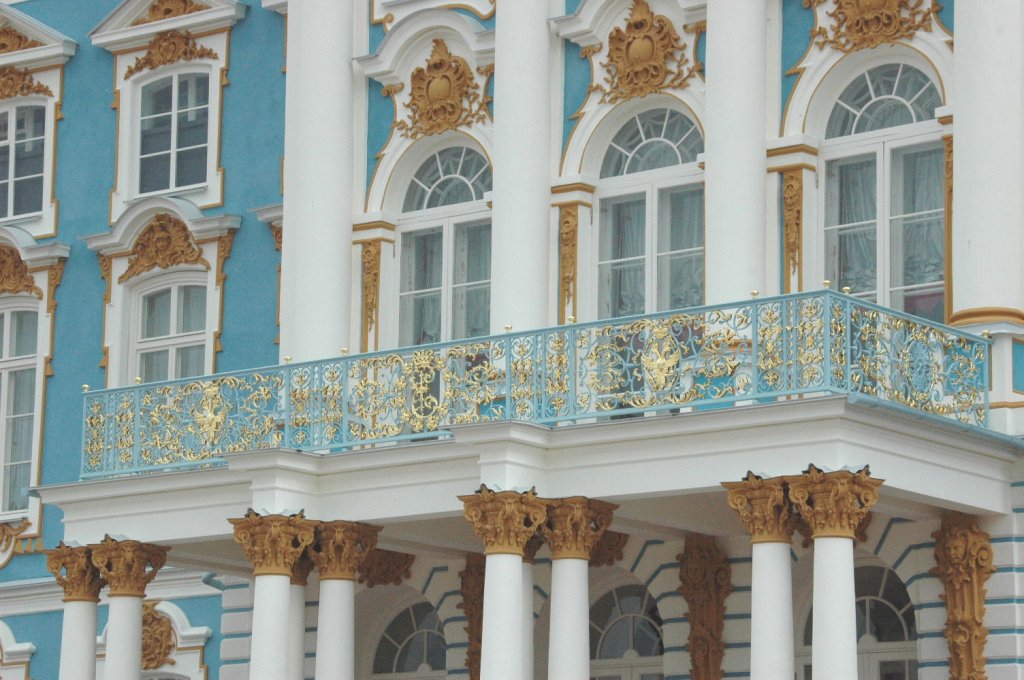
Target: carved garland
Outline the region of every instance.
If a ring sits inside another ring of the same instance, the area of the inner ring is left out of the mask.
[[[149,70],[183,61],[192,61],[200,59],[219,60],[219,55],[212,49],[198,45],[195,39],[187,32],[168,31],[157,34],[149,44],[146,53],[136,59],[135,63],[126,70],[124,77],[125,81],[145,70]]]
[[[36,82],[34,78],[28,70],[22,70],[12,67],[0,68],[0,99],[37,95],[54,97],[52,90],[44,84]]]
[[[381,267],[381,239],[362,242],[362,321],[361,352],[367,352],[370,348],[370,332],[378,330],[378,321]],[[375,350],[377,342],[373,342]]]
[[[171,620],[155,609],[160,602],[151,601],[143,603],[142,637],[142,670],[155,670],[167,665],[176,664],[171,655],[178,645]]]
[[[403,581],[411,578],[411,567],[415,559],[415,555],[375,548],[369,551],[358,568],[358,582],[364,584],[370,589],[379,585],[401,585]]]
[[[820,50],[830,47],[845,53],[876,47],[885,44],[892,44],[902,39],[912,39],[918,30],[931,31],[933,18],[941,10],[941,6],[933,0],[803,0],[804,7],[816,8],[827,1],[834,2],[836,8],[825,13],[834,21],[830,31],[821,25],[811,32]]]
[[[604,86],[595,84],[590,89],[601,93],[601,103],[615,103],[660,92],[669,89],[680,89],[687,86],[687,82],[697,71],[696,67],[691,66],[685,53],[686,45],[681,39],[670,19],[654,13],[645,0],[634,0],[625,28],[616,27],[608,36],[608,61],[600,64],[608,70]]]
[[[571,305],[572,309],[572,316],[576,316],[576,303],[578,268],[579,204],[567,204],[560,207],[559,252],[560,286],[559,291],[560,300],[559,313],[559,321],[564,324],[565,320],[566,309]]]
[[[784,230],[784,244],[786,256],[790,271],[787,277],[787,292],[789,292],[789,278],[793,275],[798,275],[801,270],[801,249],[803,229],[803,170],[799,168],[786,170],[782,174],[783,218]]]
[[[483,602],[486,561],[484,555],[473,553],[466,555],[466,568],[460,572],[462,601],[456,606],[465,612],[467,624],[464,628],[468,638],[468,645],[465,664],[469,672],[470,680],[479,680],[481,655]]]
[[[119,284],[155,268],[166,269],[173,266],[182,264],[201,265],[210,270],[210,263],[203,258],[202,251],[195,243],[190,232],[184,222],[168,214],[159,214],[153,218],[141,233],[132,249],[127,269],[118,279]],[[104,265],[101,259],[101,272]]]
[[[393,128],[409,139],[433,135],[482,122],[487,119],[486,97],[481,97],[481,89],[468,63],[462,58],[451,54],[444,40],[435,38],[432,51],[425,67],[414,69],[410,82],[410,96],[406,105],[409,111],[409,120],[399,120]],[[391,87],[385,89],[385,95],[395,95],[401,88]]]
[[[947,618],[945,633],[950,653],[950,680],[986,680],[985,668],[986,660],[984,652],[988,631],[984,625],[986,588],[985,583],[996,570],[993,562],[994,556],[989,534],[979,528],[974,518],[958,513],[943,514],[941,528],[931,536],[936,539],[935,552],[936,566],[929,572],[941,580],[945,588],[942,598],[946,602]]]
[[[29,271],[27,266],[15,248],[7,246],[0,246],[0,294],[9,294],[28,293],[43,299],[43,292],[35,283],[35,279]]]
[[[718,546],[714,537],[698,534],[688,534],[683,552],[677,556],[681,563],[679,592],[687,602],[690,627],[688,645],[691,662],[691,677],[695,680],[722,680],[722,662],[725,647],[722,637],[724,628],[725,600],[731,591],[731,570],[726,555]]]
[[[166,19],[211,9],[209,5],[191,0],[155,0],[149,7],[147,13],[135,20],[131,25],[135,26],[142,25]]]

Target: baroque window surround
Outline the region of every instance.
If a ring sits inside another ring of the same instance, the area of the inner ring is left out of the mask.
[[[107,369],[106,386],[130,385],[138,373],[135,362],[140,296],[165,287],[185,284],[206,285],[206,298],[204,374],[216,373],[216,359],[220,346],[223,312],[224,265],[231,251],[234,232],[242,222],[239,216],[206,217],[187,200],[174,198],[151,198],[133,205],[119,220],[112,231],[87,238],[87,244],[99,255],[101,276],[105,279],[104,310],[104,339],[101,366]],[[188,234],[181,234],[169,244],[157,238],[150,242],[141,242],[149,227],[169,220],[184,226]],[[165,259],[158,255],[165,247],[170,254]],[[142,257],[132,251],[137,248],[143,251]]]
[[[91,33],[93,44],[106,49],[114,54],[115,84],[114,106],[118,115],[115,181],[110,198],[110,220],[113,225],[133,202],[141,197],[168,195],[184,196],[202,209],[223,205],[224,171],[220,164],[223,89],[228,83],[227,77],[231,27],[244,16],[246,6],[234,0],[204,0],[209,9],[155,21],[144,21],[152,0],[128,0]],[[177,188],[173,177],[170,181],[170,188],[143,194],[140,189],[140,123],[142,91],[145,86],[169,76],[180,76],[187,74],[206,75],[209,89],[205,178],[203,182]]]

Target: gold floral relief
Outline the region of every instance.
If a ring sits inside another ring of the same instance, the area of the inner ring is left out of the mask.
[[[629,538],[628,534],[606,530],[592,549],[589,564],[592,567],[612,566],[623,559],[624,550]]]
[[[30,38],[13,27],[14,26],[6,25],[0,28],[0,54],[5,54],[41,46],[44,44]]]
[[[740,519],[750,535],[752,543],[767,542],[775,542],[790,543],[793,534],[795,515],[792,513],[784,482],[780,477],[765,479],[748,471],[746,478],[739,482],[723,482],[722,486],[728,490],[728,505],[738,513]]]
[[[411,578],[411,568],[416,555],[375,548],[368,552],[358,568],[358,582],[364,584],[370,588],[380,585],[401,585],[403,581]]]
[[[782,172],[783,220],[785,259],[789,267],[789,274],[786,278],[786,292],[789,292],[789,277],[800,274],[802,245],[803,223],[803,169],[795,168]]]
[[[456,607],[464,611],[467,623],[464,629],[467,634],[468,642],[465,665],[469,672],[470,680],[480,680],[480,671],[482,636],[482,618],[486,560],[484,555],[477,553],[471,553],[466,555],[466,568],[459,573],[461,584],[462,601]]]
[[[165,269],[178,265],[203,265],[208,271],[211,265],[203,257],[202,250],[196,245],[188,228],[182,221],[168,214],[159,214],[153,218],[138,237],[132,249],[126,271],[117,279],[120,284],[155,268]]]
[[[228,518],[233,527],[234,541],[240,545],[253,566],[253,575],[281,575],[291,577],[293,565],[314,541],[314,530],[319,523],[311,520],[307,520],[302,512],[288,516],[278,514],[262,515],[250,508],[243,518]]]
[[[691,668],[691,677],[695,680],[719,680],[723,679],[722,664],[725,647],[723,639],[725,607],[725,599],[732,592],[731,569],[726,555],[717,544],[715,537],[699,534],[688,534],[685,542],[684,551],[676,557],[680,562],[680,584],[678,591],[687,602],[690,627],[688,645]]]
[[[169,547],[129,540],[116,540],[107,535],[101,543],[90,545],[92,563],[98,570],[100,575],[109,585],[109,596],[114,597],[123,596],[144,597],[146,586],[156,577],[157,573],[166,563],[166,557]]]
[[[579,204],[568,204],[560,206],[559,233],[559,267],[560,273],[559,304],[559,323],[565,323],[566,308],[572,307],[572,316],[576,316],[576,302],[578,267]]]
[[[629,16],[624,27],[617,27],[608,35],[608,61],[601,64],[608,72],[604,86],[594,85],[591,90],[601,92],[601,103],[615,103],[672,89],[685,88],[688,80],[698,71],[690,63],[685,53],[686,47],[670,19],[662,15],[656,15],[645,0],[634,0]]]
[[[0,99],[6,99],[36,95],[40,95],[54,97],[52,90],[44,84],[37,82],[28,70],[22,70],[12,67],[0,68]]]
[[[410,119],[397,121],[394,129],[411,140],[481,123],[487,118],[486,97],[482,96],[481,89],[471,68],[465,59],[451,54],[444,40],[435,38],[432,50],[425,67],[416,68],[411,75],[409,100],[406,105]]]
[[[47,569],[53,574],[56,581],[64,590],[64,602],[75,601],[98,602],[101,589],[106,583],[91,560],[91,550],[84,546],[68,546],[62,540],[55,549],[47,551]]]
[[[167,616],[156,610],[159,601],[148,601],[143,604],[142,637],[142,670],[155,670],[167,665],[172,665],[176,663],[171,657],[177,646],[176,638],[171,620]]]
[[[182,61],[193,61],[201,59],[217,60],[219,56],[214,50],[197,44],[196,40],[187,32],[167,31],[156,35],[149,44],[145,54],[136,58],[135,62],[125,72],[124,79],[126,80],[146,70],[150,70]]]
[[[942,8],[935,0],[804,0],[804,7],[815,8],[826,2],[833,3],[834,9],[825,12],[834,21],[830,29],[820,26],[814,30],[812,36],[820,49],[831,47],[841,52],[847,53],[913,38],[919,30],[931,32],[933,19]]]
[[[617,505],[583,497],[572,497],[550,500],[548,506],[548,521],[539,528],[552,552],[552,559],[573,559],[590,560],[593,549],[611,522]]]
[[[330,522],[321,522],[316,528],[314,541],[309,550],[309,554],[318,570],[321,580],[356,580],[361,567],[369,555],[375,550],[379,533],[383,527],[372,525],[338,520]]]
[[[482,484],[476,494],[458,497],[464,503],[464,514],[484,544],[485,554],[514,554],[522,556],[527,542],[547,522],[547,500],[538,498],[534,489],[522,493],[514,491],[492,491]]]
[[[813,538],[830,537],[856,538],[859,527],[868,515],[879,497],[878,489],[885,481],[871,478],[869,468],[865,467],[856,473],[844,470],[825,473],[812,464],[802,475],[782,477],[789,487],[789,498],[807,525]]]
[[[370,338],[371,332],[376,331],[378,327],[382,241],[378,239],[362,243],[361,259],[362,263],[362,320],[361,351],[366,352],[370,350]],[[374,342],[374,350],[378,343]]]
[[[29,293],[43,299],[43,292],[35,283],[35,279],[29,271],[27,266],[16,249],[8,246],[0,246],[0,294],[8,294]]]
[[[146,12],[132,23],[133,26],[142,25],[166,19],[211,9],[209,5],[191,0],[154,0]]]

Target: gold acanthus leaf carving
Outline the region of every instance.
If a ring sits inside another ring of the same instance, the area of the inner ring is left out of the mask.
[[[624,550],[629,538],[628,534],[606,530],[596,544],[591,552],[591,556],[589,564],[592,567],[612,566],[623,559]]]
[[[316,530],[314,543],[308,552],[319,572],[321,580],[357,580],[359,569],[367,557],[376,547],[378,536],[383,527],[340,520],[320,523]]]
[[[170,548],[131,540],[116,541],[108,535],[101,543],[90,545],[92,563],[98,570],[100,575],[109,585],[109,596],[114,597],[123,596],[144,597],[147,584],[151,582],[166,562],[166,555]]]
[[[601,103],[615,103],[668,90],[685,88],[688,80],[697,72],[685,54],[686,48],[670,19],[662,15],[656,15],[645,0],[634,0],[625,28],[617,27],[608,35],[608,61],[601,64],[608,71],[604,87],[597,85],[593,87],[601,93]]]
[[[547,522],[539,528],[552,552],[552,559],[573,559],[590,560],[593,548],[612,521],[614,511],[618,506],[607,502],[580,497],[549,500],[547,512],[548,516]]]
[[[855,538],[860,525],[878,499],[878,489],[885,480],[873,479],[867,466],[855,473],[843,470],[826,473],[811,464],[803,475],[782,477],[789,487],[789,497],[808,526],[813,538],[832,537]]]
[[[310,574],[315,566],[309,554],[308,549],[300,555],[293,564],[290,580],[291,585],[304,587],[308,585],[308,579]]]
[[[209,5],[191,0],[154,0],[145,14],[138,18],[131,24],[135,26],[142,25],[166,19],[211,9]]]
[[[784,243],[787,261],[789,265],[790,274],[794,275],[799,272],[801,264],[801,245],[803,229],[803,169],[791,169],[783,172],[782,179],[783,212],[784,234]]]
[[[918,30],[931,31],[933,18],[942,9],[936,0],[804,0],[804,7],[817,7],[825,2],[833,2],[835,8],[825,13],[834,21],[831,30],[819,25],[811,34],[820,50],[830,47],[845,53],[876,47],[885,44],[893,44],[902,39],[912,39]]]
[[[178,265],[203,265],[208,271],[211,265],[203,257],[202,250],[196,245],[188,228],[183,222],[168,214],[160,214],[155,216],[138,237],[133,247],[126,271],[117,280],[121,283],[155,268],[165,269]]]
[[[462,601],[456,606],[465,612],[467,624],[464,629],[467,634],[468,642],[465,664],[469,672],[470,680],[480,680],[480,668],[482,641],[482,617],[486,560],[484,555],[476,553],[471,553],[466,555],[466,568],[459,573],[461,584]]]
[[[559,243],[560,295],[560,321],[564,322],[565,310],[571,305],[575,309],[578,269],[579,203],[561,206],[560,213]]]
[[[29,519],[23,519],[18,522],[13,524],[9,523],[0,523],[0,553],[4,553],[13,548],[16,539],[20,535],[31,525]]]
[[[283,247],[283,228],[281,223],[268,225],[271,231],[275,249],[276,251],[281,252]]]
[[[0,54],[5,54],[41,46],[44,44],[30,38],[13,27],[9,25],[5,25],[0,30]]]
[[[15,248],[7,246],[0,246],[0,294],[10,294],[27,293],[35,295],[41,299],[43,298],[43,292],[35,283],[35,279],[29,271],[27,266]]]
[[[995,571],[994,556],[989,534],[979,528],[974,518],[958,513],[943,514],[940,529],[931,536],[936,539],[935,550],[936,566],[929,572],[943,582],[947,616],[945,633],[950,655],[950,680],[985,680],[985,647],[989,630],[984,626],[986,588],[985,583]]]
[[[381,259],[381,240],[373,240],[362,243],[362,326],[361,351],[365,352],[370,349],[369,339],[371,331],[377,327],[380,289]]]
[[[395,125],[395,130],[410,139],[433,135],[482,122],[487,118],[486,102],[472,70],[464,58],[452,55],[443,39],[434,39],[433,49],[425,67],[416,68],[411,76],[409,100],[406,105],[409,111],[409,120],[400,120]]]
[[[458,497],[464,504],[464,515],[471,524],[484,544],[485,554],[510,554],[523,555],[526,543],[547,520],[547,501],[537,497],[535,488],[526,492],[506,491],[495,492],[482,485],[476,494]]]
[[[176,31],[166,31],[156,35],[148,45],[146,53],[138,58],[125,72],[124,79],[126,80],[146,70],[150,70],[182,61],[192,61],[200,59],[218,60],[219,56],[214,50],[197,44],[196,40],[188,33],[180,33]]]
[[[381,549],[374,549],[369,551],[358,568],[358,582],[364,584],[370,588],[380,585],[401,585],[403,581],[411,578],[411,568],[416,555]]]
[[[159,602],[153,601],[143,602],[142,637],[142,670],[155,670],[167,665],[172,665],[176,662],[171,656],[177,646],[176,638],[171,620],[156,609]]]
[[[64,602],[75,601],[98,602],[101,589],[106,583],[96,566],[92,563],[90,548],[83,546],[69,547],[62,541],[55,549],[47,551],[47,569],[53,574],[56,581],[64,590]]]
[[[691,663],[691,677],[695,680],[722,680],[722,666],[725,646],[723,640],[725,600],[732,590],[731,579],[731,569],[726,555],[719,547],[713,537],[699,534],[688,534],[683,552],[676,557],[680,562],[680,584],[678,591],[687,602],[690,627],[688,646]]]
[[[22,70],[12,67],[0,68],[0,99],[38,95],[53,97],[53,91],[43,83],[38,83],[28,70]]]
[[[723,482],[722,486],[728,490],[728,505],[738,513],[740,519],[750,535],[752,543],[774,542],[789,543],[792,537],[795,517],[791,512],[784,481],[780,477],[764,479],[749,470],[745,479],[739,482]]]
[[[317,522],[306,519],[302,512],[288,516],[278,514],[270,515],[262,515],[250,508],[243,518],[231,518],[227,520],[234,526],[234,541],[240,545],[253,566],[253,575],[281,575],[291,577],[293,565],[313,542],[314,532]]]

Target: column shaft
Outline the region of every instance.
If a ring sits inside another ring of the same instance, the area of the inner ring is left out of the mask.
[[[794,658],[792,576],[790,547],[788,543],[765,542],[752,544],[751,643],[751,680],[791,680],[794,676]]]
[[[507,680],[523,677],[522,638],[523,627],[522,622],[522,556],[513,554],[488,554],[486,558],[486,577],[484,587],[484,596],[481,665],[481,680]]]
[[[96,658],[97,603],[89,601],[69,601],[64,604],[62,628],[60,665],[59,676],[60,680],[95,680]]]
[[[523,604],[522,615],[522,642],[523,676],[524,680],[534,680],[534,618],[533,614],[534,564],[524,560],[522,568],[522,600]]]
[[[514,1],[503,5],[495,36],[495,94],[494,171],[492,249],[495,253],[515,253],[516,257],[494,257],[491,266],[491,331],[499,334],[507,323],[517,331],[546,326],[550,321],[548,311],[553,298],[549,294],[549,271],[551,152],[550,63],[551,41],[548,23],[550,3]]]
[[[287,628],[289,664],[289,680],[303,680],[304,676],[305,652],[304,644],[305,634],[305,586],[290,584],[289,605]]]
[[[706,64],[707,102],[705,152],[706,166],[706,302],[712,304],[748,299],[752,289],[766,292],[766,103],[767,3],[729,0],[709,0],[707,10],[707,51]]]
[[[286,631],[281,630],[282,623],[290,621],[289,606],[291,585],[289,576],[276,574],[256,575],[254,582],[253,626],[251,642],[250,667],[250,680],[278,680],[291,677],[289,671],[289,636]]]
[[[588,560],[567,558],[552,560],[552,571],[548,668],[548,677],[563,680],[587,680],[590,676]]]
[[[355,584],[352,580],[331,579],[320,581],[318,625],[316,651],[315,676],[316,680],[355,680],[354,648],[355,629],[354,602]]]
[[[304,0],[290,4],[288,18],[288,73],[286,89],[284,185],[284,227],[281,281],[281,355],[300,361],[338,355],[340,347],[350,345],[352,269],[353,157],[353,74],[352,3],[335,0]],[[325,77],[324,67],[331,64],[330,77]]]
[[[858,670],[853,551],[853,540],[845,537],[817,537],[814,541],[812,652],[812,664],[814,676],[831,680],[858,680]]]
[[[142,660],[142,631],[143,597],[119,596],[110,598],[106,640],[107,644],[106,650],[104,678],[123,680],[140,680]]]

